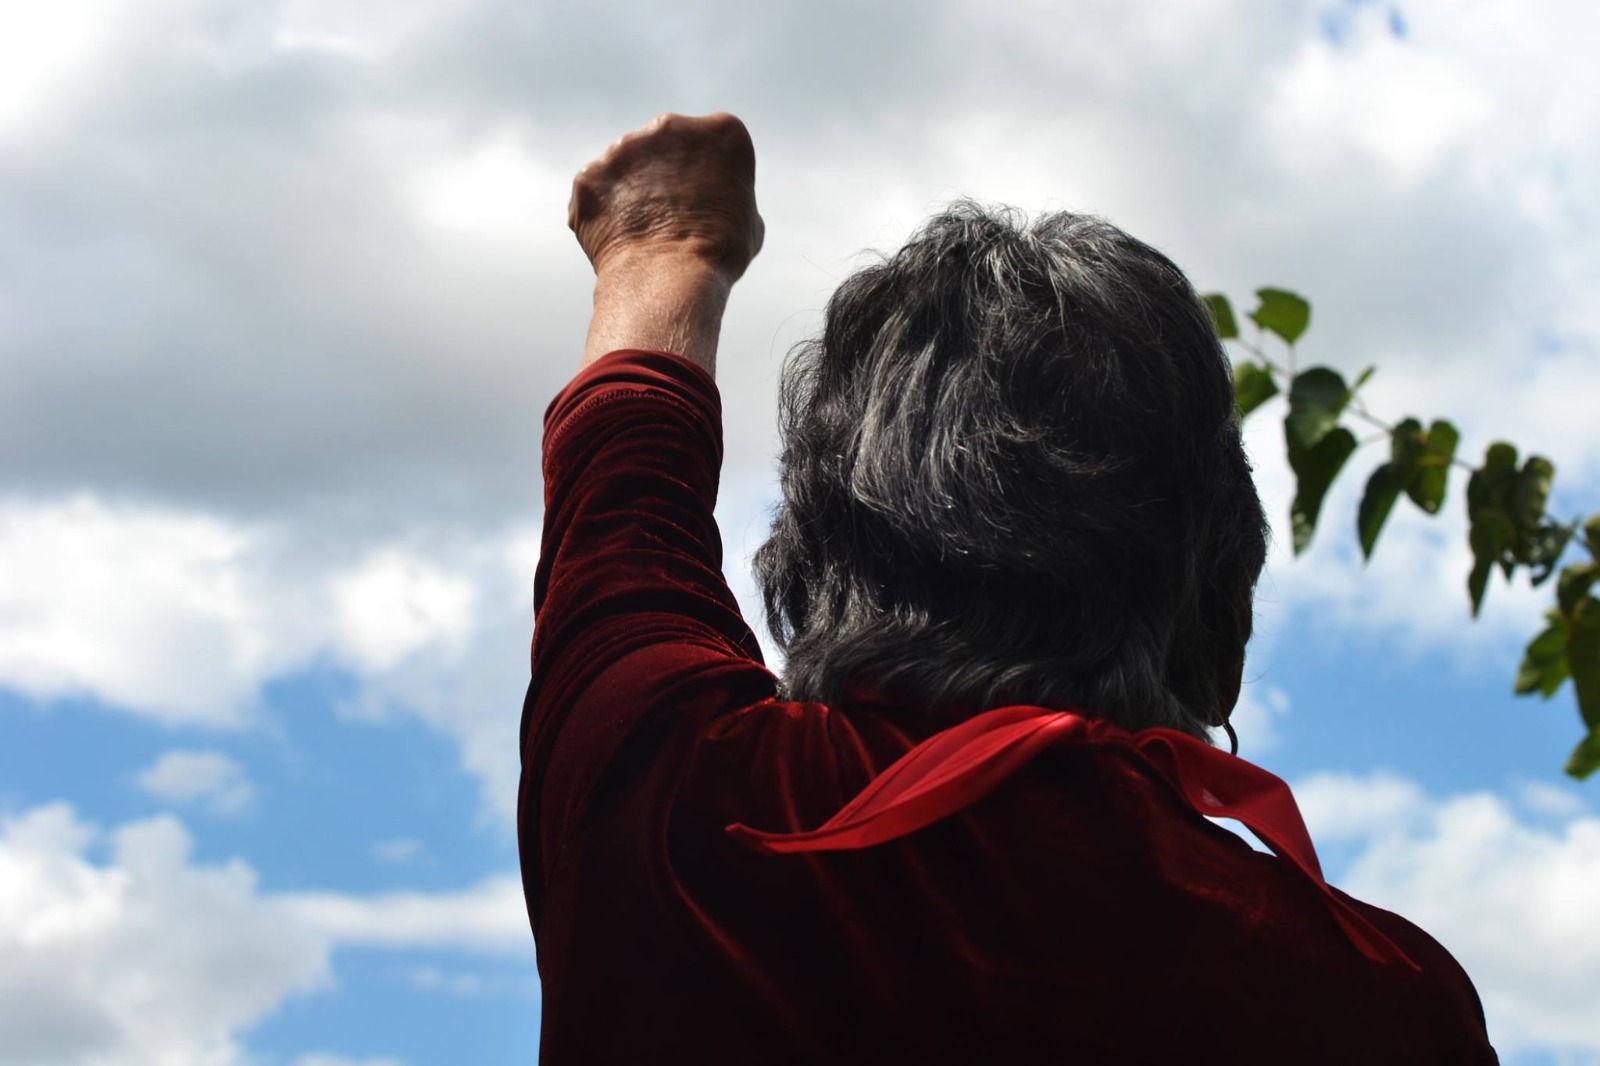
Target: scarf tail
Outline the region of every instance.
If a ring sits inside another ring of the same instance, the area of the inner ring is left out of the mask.
[[[1068,739],[1082,743],[1102,742],[1127,749],[1163,777],[1193,810],[1204,816],[1234,818],[1255,832],[1277,855],[1317,885],[1340,927],[1362,955],[1379,963],[1399,963],[1415,971],[1421,968],[1384,934],[1328,886],[1298,807],[1286,783],[1267,771],[1183,733],[1158,727],[1130,733],[1104,721],[1087,719],[1075,713],[1023,706],[1002,708],[973,717],[922,742],[880,774],[836,814],[814,830],[795,832],[767,832],[737,822],[726,827],[727,834],[762,854],[780,854],[863,849],[896,839],[935,823],[981,800],[1047,747]]]

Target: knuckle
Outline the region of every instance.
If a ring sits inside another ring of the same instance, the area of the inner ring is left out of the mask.
[[[748,139],[748,132],[744,123],[736,116],[727,112],[719,112],[708,117],[712,127],[722,134],[739,139]]]

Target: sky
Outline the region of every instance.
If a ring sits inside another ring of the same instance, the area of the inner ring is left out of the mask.
[[[766,246],[732,297],[719,362],[728,454],[718,512],[731,584],[763,639],[747,566],[776,500],[774,403],[783,354],[813,331],[832,287],[953,197],[1101,214],[1170,254],[1204,292],[1289,287],[1314,302],[1300,364],[1379,368],[1365,395],[1377,414],[1453,418],[1469,459],[1500,437],[1557,462],[1556,513],[1593,512],[1600,497],[1600,76],[1600,8],[1573,0],[968,2],[556,3],[522,0],[60,0],[0,8],[0,1066],[497,1066],[535,1059],[541,1002],[514,851],[517,745],[541,518],[540,417],[580,361],[591,275],[564,222],[571,174],[613,139],[663,111],[738,113],[755,139]],[[1382,446],[1362,449],[1331,497],[1311,551],[1290,557],[1280,405],[1255,415],[1246,436],[1276,532],[1238,714],[1241,753],[1292,782],[1334,884],[1416,920],[1460,959],[1484,998],[1491,1036],[1508,1064],[1600,1064],[1600,793],[1559,773],[1581,730],[1569,689],[1547,703],[1513,698],[1510,681],[1551,591],[1493,581],[1481,619],[1469,619],[1460,478],[1438,520],[1399,507],[1370,566],[1362,563],[1352,526],[1360,489]]]

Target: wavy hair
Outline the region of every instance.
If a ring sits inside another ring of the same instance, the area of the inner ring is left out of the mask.
[[[1014,702],[1073,708],[1132,729],[1165,725],[1204,738],[1230,715],[1250,628],[1253,590],[1265,561],[1268,530],[1240,436],[1228,363],[1203,304],[1181,271],[1161,253],[1100,219],[1062,211],[1028,223],[1016,210],[959,200],[926,222],[902,248],[847,277],[827,303],[821,335],[796,346],[785,360],[780,388],[781,499],[769,538],[752,560],[771,633],[785,654],[781,691],[786,700],[837,702],[857,683],[930,712],[968,714]]]

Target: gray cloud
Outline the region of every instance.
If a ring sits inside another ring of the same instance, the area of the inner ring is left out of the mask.
[[[660,15],[506,5],[465,6],[377,58],[280,43],[281,29],[240,3],[220,10],[178,6],[153,28],[123,38],[92,85],[52,116],[52,135],[5,148],[0,160],[0,279],[14,310],[0,325],[9,385],[0,401],[0,479],[35,495],[81,486],[247,515],[301,508],[496,519],[535,505],[538,423],[544,404],[576,366],[587,302],[586,267],[564,227],[565,175],[607,140],[685,94],[672,87],[690,75],[708,82],[693,97],[748,76],[785,25],[762,25],[762,39],[718,41],[676,22],[677,47],[665,47]],[[413,178],[500,135],[561,178],[546,189],[520,247],[508,249],[428,230],[409,194]],[[756,25],[729,10],[702,12],[706,24]],[[822,69],[817,81],[845,97],[854,92]],[[861,83],[870,72],[835,56]]]
[[[731,456],[757,467],[767,463],[777,356],[805,328],[859,247],[891,245],[936,202],[961,192],[1100,210],[1172,251],[1204,283],[1290,282],[1318,299],[1317,343],[1339,363],[1381,356],[1386,364],[1528,344],[1528,311],[1538,312],[1544,248],[1516,211],[1487,209],[1499,191],[1447,150],[1409,184],[1329,131],[1280,120],[1286,80],[1316,44],[1313,4],[1244,19],[1232,4],[1182,13],[1135,4],[1064,11],[1053,4],[1001,13],[959,5],[775,5],[756,18],[731,3],[688,5],[667,18],[650,5],[402,5],[397,15],[177,4],[142,29],[131,26],[48,118],[49,133],[0,146],[0,288],[10,296],[0,327],[8,387],[0,397],[0,481],[34,496],[83,487],[253,518],[294,516],[360,537],[422,520],[493,524],[536,509],[539,416],[576,364],[586,308],[586,268],[564,228],[564,175],[613,136],[661,109],[737,109],[757,133],[771,244],[737,297],[723,362]],[[500,241],[432,226],[418,207],[417,180],[499,144],[536,174]]]
[[[540,416],[579,360],[588,301],[588,268],[564,226],[569,174],[615,136],[661,110],[736,110],[756,134],[768,245],[734,298],[720,361],[728,460],[723,498],[730,576],[747,608],[755,602],[745,565],[771,505],[777,364],[866,248],[892,249],[937,204],[963,192],[1037,208],[1097,210],[1170,252],[1202,286],[1244,295],[1261,282],[1301,288],[1317,305],[1303,357],[1353,370],[1379,363],[1369,399],[1381,414],[1456,415],[1468,454],[1501,433],[1557,457],[1569,477],[1600,471],[1598,320],[1584,296],[1600,278],[1592,219],[1600,92],[1545,9],[1410,5],[1408,39],[1395,40],[1379,8],[1355,7],[1337,47],[1318,33],[1319,5],[1006,5],[676,5],[521,5],[501,2],[212,4],[174,0],[111,26],[21,124],[0,125],[0,484],[19,531],[79,491],[105,503],[78,507],[107,559],[150,552],[139,538],[193,514],[224,525],[173,554],[185,576],[172,588],[217,589],[202,555],[248,530],[237,578],[259,609],[237,612],[226,599],[125,604],[128,618],[171,619],[175,631],[226,649],[200,689],[170,671],[159,649],[129,659],[47,654],[6,678],[41,696],[71,684],[169,720],[218,721],[267,678],[344,639],[315,619],[329,582],[392,544],[452,567],[528,530],[538,514]],[[403,703],[455,739],[494,796],[504,796],[514,761],[496,747],[516,712],[528,586],[490,567],[467,647],[366,674],[370,707]],[[36,581],[12,646],[49,650],[40,633],[100,632],[120,624],[87,584],[71,604]],[[1336,602],[1358,567],[1332,528],[1280,587],[1292,602]],[[1270,433],[1253,429],[1263,481],[1280,516],[1287,476]],[[105,647],[143,648],[166,630],[149,628]],[[156,597],[165,580],[139,579],[123,592]],[[1405,588],[1458,587],[1427,573]],[[1460,636],[1430,614],[1424,632]],[[195,689],[194,707],[162,704]],[[48,544],[33,554],[66,565]]]

